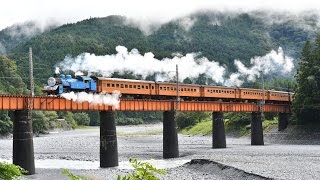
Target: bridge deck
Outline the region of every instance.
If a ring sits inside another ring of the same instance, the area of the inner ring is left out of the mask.
[[[0,95],[0,110],[19,110],[28,108],[29,102],[32,102],[33,110],[64,111],[62,110],[79,111],[96,110],[100,111],[105,110],[130,111],[168,111],[176,109],[176,102],[171,100],[153,100],[131,99],[121,99],[119,108],[117,110],[111,106],[103,105],[95,105],[84,102],[80,103],[69,100],[62,98],[57,97],[41,96],[36,96],[31,99],[27,96],[16,96]],[[199,101],[180,101],[178,108],[179,111],[189,111],[232,112],[251,112],[258,111],[259,107],[254,103],[225,102]],[[286,104],[265,104],[263,107],[264,112],[290,112],[290,105]]]

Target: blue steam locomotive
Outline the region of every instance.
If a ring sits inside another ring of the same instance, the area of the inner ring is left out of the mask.
[[[45,86],[43,91],[45,92],[49,95],[61,95],[62,93],[71,92],[71,91],[76,92],[96,92],[97,90],[97,86],[96,82],[93,78],[86,76],[75,76],[74,78],[70,75],[68,75],[60,74],[59,77],[50,77],[47,82],[47,86]]]

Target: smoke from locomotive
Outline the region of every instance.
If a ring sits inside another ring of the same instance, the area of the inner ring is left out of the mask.
[[[213,80],[217,84],[228,86],[235,86],[239,87],[246,81],[254,81],[261,76],[261,72],[265,75],[276,73],[281,76],[287,77],[292,75],[291,73],[294,68],[293,59],[284,55],[284,52],[280,46],[277,51],[273,50],[264,56],[258,56],[251,59],[251,67],[247,67],[237,59],[234,62],[237,72],[233,73],[229,76],[227,74],[227,70],[226,66],[214,61],[210,61],[205,57],[198,58],[199,53],[189,53],[184,56],[180,55],[172,58],[165,58],[161,60],[155,58],[153,53],[148,52],[143,55],[139,53],[138,49],[133,49],[129,52],[125,46],[117,46],[116,48],[117,54],[114,54],[102,56],[97,56],[93,54],[85,53],[73,58],[74,57],[66,56],[64,60],[56,65],[64,71],[69,70],[67,71],[79,72],[77,71],[92,73],[96,73],[100,74],[104,77],[110,77],[115,71],[122,75],[127,72],[131,72],[135,75],[141,75],[144,79],[148,76],[153,76],[154,74],[163,81],[167,81],[175,79],[175,68],[177,63],[179,66],[179,81],[181,82],[186,78],[195,79],[199,77],[199,75],[205,75],[205,77]]]

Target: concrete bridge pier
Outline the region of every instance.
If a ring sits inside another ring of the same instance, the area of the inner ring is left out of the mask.
[[[13,132],[13,164],[18,165],[28,171],[27,175],[35,174],[34,154],[33,139],[32,120],[31,115],[29,116],[30,111],[26,110],[16,110],[14,111]]]
[[[174,111],[164,111],[163,114],[163,158],[174,158],[179,157],[178,139],[177,130],[177,125],[175,119],[176,112]]]
[[[264,145],[263,135],[262,120],[262,113],[260,112],[252,112],[251,129],[251,145]]]
[[[278,122],[278,131],[282,131],[282,130],[286,129],[289,121],[289,114],[287,113],[279,113]]]
[[[117,143],[116,126],[114,114],[116,112],[112,111],[100,111],[100,167],[104,168],[109,167],[113,167],[118,166],[118,152]]]
[[[221,112],[213,112],[212,115],[212,131],[213,129],[212,136],[212,148],[226,148],[226,140],[225,131],[224,122],[223,113]]]

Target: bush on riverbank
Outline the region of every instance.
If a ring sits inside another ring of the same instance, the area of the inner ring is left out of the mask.
[[[200,122],[205,120],[209,120],[211,116],[211,114],[210,113],[200,112],[180,112],[178,113],[176,118],[178,129],[183,129],[194,126],[196,124]]]
[[[90,122],[90,118],[87,113],[86,113],[80,112],[82,113],[74,113],[73,116],[74,120],[76,121],[77,125],[82,126],[88,126]]]

